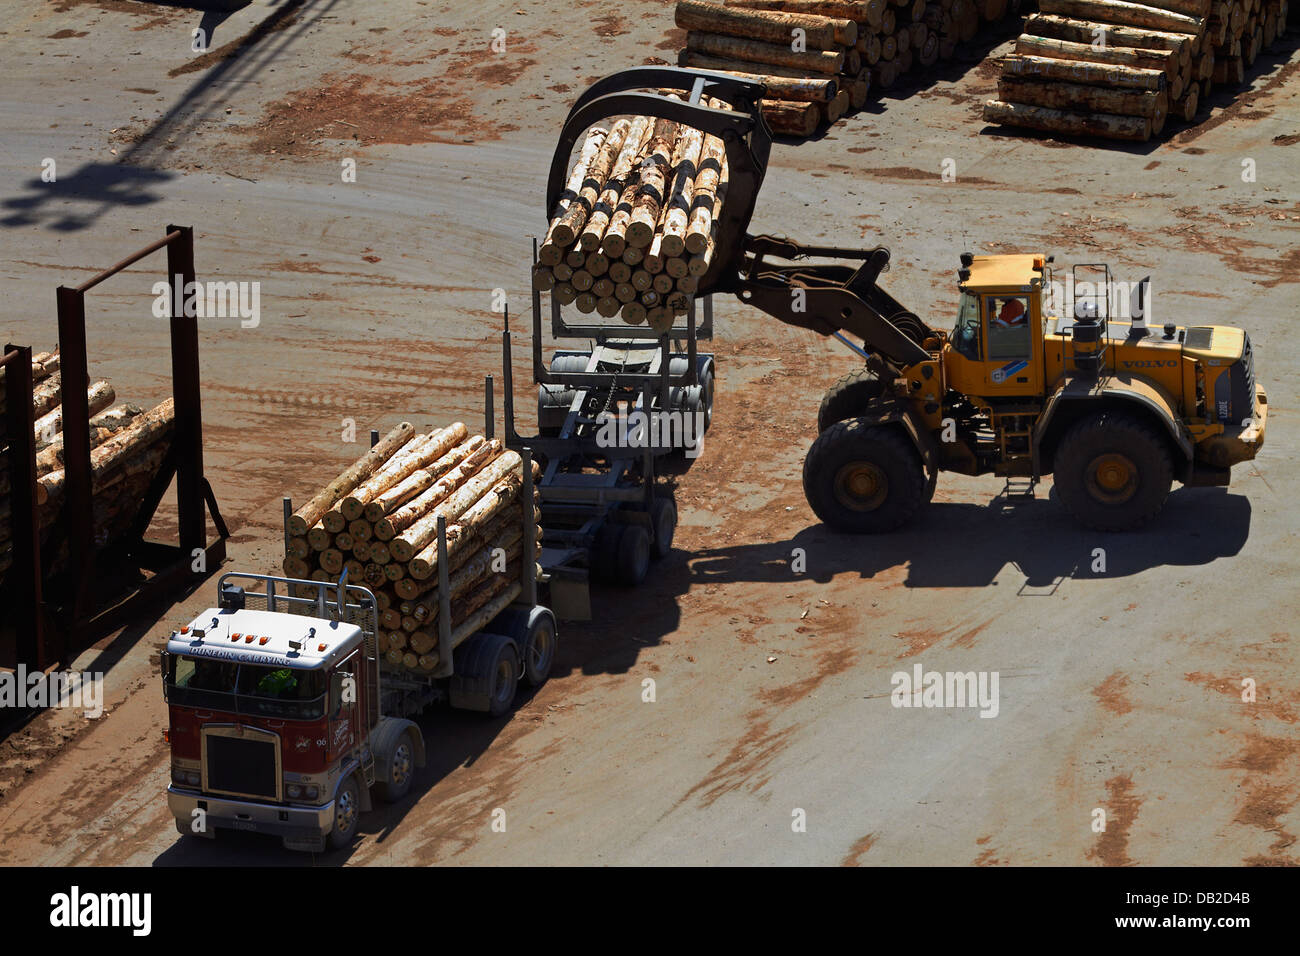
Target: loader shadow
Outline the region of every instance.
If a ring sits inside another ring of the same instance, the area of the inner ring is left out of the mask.
[[[833,533],[820,524],[804,530],[788,541],[733,546],[695,553],[690,575],[696,583],[759,582],[788,583],[800,576],[823,582],[843,573],[856,573],[867,581],[888,570],[907,565],[904,586],[915,588],[986,587],[1010,564],[1026,577],[1023,588],[1051,588],[1068,578],[1122,578],[1163,566],[1200,567],[1239,553],[1249,534],[1251,510],[1248,498],[1219,489],[1181,489],[1170,496],[1162,514],[1145,529],[1129,533],[1094,532],[1077,525],[1053,496],[1013,505],[998,497],[988,505],[934,502],[918,522],[904,530],[885,535],[857,536]],[[807,566],[803,576],[792,571],[792,550],[803,549]]]

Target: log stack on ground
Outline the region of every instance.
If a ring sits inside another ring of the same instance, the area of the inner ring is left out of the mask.
[[[671,329],[676,316],[685,314],[713,257],[714,225],[725,197],[728,168],[722,139],[663,118],[637,117],[620,119],[607,129],[595,126],[587,133],[539,251],[533,281],[538,290],[549,291],[563,305],[574,304],[580,311],[608,318],[619,316],[630,325],[648,324],[659,333]],[[708,98],[708,104],[724,109],[726,104]]]
[[[1261,49],[1274,43],[1284,33],[1289,12],[1288,0],[1147,0],[1144,4],[1119,0],[1040,0],[1040,13],[1029,18],[1012,54],[1004,57],[998,98],[984,104],[985,121],[1074,136],[1139,141],[1160,136],[1169,119],[1184,125],[1195,122],[1214,84],[1240,85]]]
[[[92,509],[95,540],[100,548],[110,548],[133,526],[146,491],[160,469],[170,443],[175,421],[171,399],[148,411],[133,403],[114,404],[117,396],[111,384],[101,379],[82,384],[87,394],[91,456]],[[37,519],[43,560],[48,558],[51,576],[61,572],[68,558],[66,543],[53,537],[63,513],[65,484],[63,430],[64,392],[58,352],[34,353],[32,409],[34,423]],[[0,587],[13,561],[11,495],[7,434],[0,434]],[[4,421],[4,400],[0,397],[0,422]],[[3,397],[3,373],[0,373],[0,393]]]
[[[286,529],[285,574],[302,580],[335,581],[345,569],[349,580],[372,589],[378,602],[381,652],[390,666],[427,674],[437,668],[439,623],[438,518],[445,519],[450,622],[454,644],[485,613],[519,594],[522,573],[537,573],[536,559],[540,554],[540,530],[534,530],[538,554],[523,556],[525,520],[536,526],[536,491],[533,502],[522,501],[522,459],[498,440],[470,434],[463,422],[418,433],[410,423],[403,422],[290,516]],[[603,134],[595,139],[602,144],[610,140]]]
[[[761,81],[768,87],[762,111],[774,133],[801,138],[809,136],[864,105],[871,89],[888,90],[906,73],[932,68],[974,37],[982,22],[1001,20],[1020,6],[1018,0],[724,0],[720,4],[681,0],[676,7],[676,25],[687,30],[686,48],[679,55],[680,66],[720,71]]]

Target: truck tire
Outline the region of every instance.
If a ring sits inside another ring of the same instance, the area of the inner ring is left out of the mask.
[[[554,661],[557,645],[557,637],[555,621],[550,613],[539,613],[534,615],[528,627],[522,644],[523,670],[523,678],[532,687],[542,686],[548,677]]]
[[[910,520],[925,502],[926,477],[919,453],[901,430],[888,426],[881,426],[859,419],[850,419],[833,424],[816,439],[806,457],[803,470],[803,485],[809,505],[820,520],[834,530],[855,533],[880,533],[894,530]]]
[[[383,772],[382,779],[377,780],[377,794],[384,802],[395,803],[405,797],[410,790],[415,776],[416,760],[415,746],[409,731],[403,731],[395,742],[390,753],[384,755],[384,763],[382,767],[377,766],[375,770]]]
[[[677,521],[677,512],[675,504],[671,498],[663,497],[656,497],[653,502],[650,515],[654,533],[653,549],[652,553],[654,558],[661,559],[667,556],[671,552],[673,538]]]
[[[454,653],[455,673],[451,679],[449,693],[451,705],[456,708],[483,712],[493,717],[502,716],[511,708],[520,677],[519,656],[514,641],[505,635],[481,632],[467,639]]]
[[[1094,531],[1129,531],[1141,528],[1160,512],[1172,486],[1172,466],[1166,442],[1154,426],[1135,416],[1122,413],[1103,412],[1084,419],[1073,425],[1062,439],[1055,456],[1054,481],[1061,499],[1076,520]]]
[[[619,541],[616,562],[619,583],[629,586],[639,585],[645,578],[648,572],[651,551],[650,536],[644,527],[634,524],[628,524],[624,529]]]
[[[818,411],[818,428],[819,434],[838,422],[861,415],[870,403],[884,393],[885,385],[873,369],[863,366],[844,375],[831,386],[825,393]]]
[[[595,534],[593,543],[589,551],[588,562],[589,573],[593,579],[603,583],[614,583],[617,579],[617,564],[620,544],[625,525],[614,522],[607,517]]]
[[[340,783],[335,796],[334,826],[328,837],[329,846],[336,850],[346,849],[350,846],[358,828],[360,815],[360,791],[355,775],[350,775]]]

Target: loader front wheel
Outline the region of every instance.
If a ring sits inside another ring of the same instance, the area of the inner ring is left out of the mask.
[[[817,517],[834,530],[855,533],[880,533],[894,530],[910,520],[926,500],[926,478],[921,460],[914,446],[900,430],[854,418],[833,424],[819,435],[806,456],[803,473],[804,494]]]
[[[1140,529],[1160,512],[1172,485],[1172,466],[1164,439],[1151,425],[1131,415],[1103,413],[1078,421],[1066,434],[1056,455],[1054,481],[1062,501],[1074,517],[1087,527],[1101,531],[1126,531]]]
[[[818,432],[823,432],[837,422],[862,415],[869,403],[883,394],[885,386],[872,368],[863,366],[846,374],[829,387],[825,393],[818,411]]]

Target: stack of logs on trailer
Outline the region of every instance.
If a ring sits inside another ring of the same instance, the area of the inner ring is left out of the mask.
[[[174,425],[174,407],[171,398],[148,412],[133,404],[113,405],[117,397],[111,384],[103,379],[86,383],[91,451],[91,486],[93,498],[94,540],[100,548],[108,548],[132,528],[146,491],[160,469],[169,448]],[[65,535],[56,541],[51,537],[60,517],[65,494],[62,404],[63,386],[58,353],[33,353],[32,365],[37,517],[43,560],[52,576],[64,567],[68,558]],[[0,394],[0,584],[13,561],[9,462],[8,458],[8,436],[4,433],[3,398]],[[53,544],[56,550],[50,555],[45,550]]]
[[[521,455],[503,448],[501,441],[470,434],[462,422],[418,435],[410,423],[402,422],[289,518],[286,533],[285,574],[301,580],[336,581],[346,569],[348,581],[371,588],[378,602],[380,648],[388,665],[427,674],[438,667],[438,518],[445,519],[449,603],[454,645],[458,628],[478,626],[485,615],[494,616],[520,594],[522,573],[537,573],[536,558],[523,559],[524,521],[536,522],[536,503],[521,502],[523,476]]]
[[[631,326],[647,323],[659,333],[671,329],[675,316],[685,314],[713,257],[714,225],[724,199],[727,175],[725,148],[722,139],[666,119],[641,116],[620,119],[609,128],[594,127],[588,132],[539,250],[532,281],[539,290],[548,291],[563,305],[574,304],[581,312],[621,318]],[[710,105],[726,109],[726,104],[709,98]]]
[[[679,54],[680,66],[722,71],[763,81],[769,90],[762,111],[775,133],[805,138],[865,102],[870,88],[889,90],[903,74],[950,59],[960,44],[973,40],[982,22],[998,21],[1019,9],[1020,0],[726,0],[725,5],[682,0],[676,6],[676,25],[687,30],[686,49]]]
[[[984,120],[1051,132],[1144,142],[1160,134],[1168,118],[1191,124],[1215,84],[1239,85],[1263,47],[1271,44],[1285,32],[1288,12],[1288,0],[1148,0],[1143,4],[1119,0],[1039,0],[1041,13],[1029,18],[1013,52],[1004,59],[998,99],[984,104]]]

